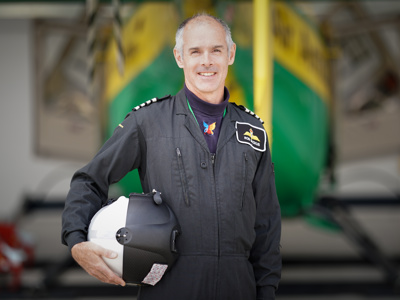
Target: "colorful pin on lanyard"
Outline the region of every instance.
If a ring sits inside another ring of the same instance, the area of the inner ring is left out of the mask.
[[[187,101],[188,107],[194,118],[197,124],[199,125],[199,124],[195,115],[192,109],[188,100],[187,98]],[[226,107],[224,110],[223,117],[225,117],[226,113]]]

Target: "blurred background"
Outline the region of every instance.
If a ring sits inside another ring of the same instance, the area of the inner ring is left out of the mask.
[[[282,209],[282,236],[283,272],[277,299],[399,299],[400,227],[400,1],[263,1],[255,0],[95,1],[0,1],[0,132],[1,136],[0,227],[0,299],[96,299],[135,298],[136,287],[118,288],[97,282],[74,264],[66,247],[61,244],[61,212],[72,174],[92,157],[118,124],[132,108],[149,99],[175,93],[183,87],[183,73],[176,65],[172,53],[175,31],[181,21],[199,11],[206,11],[224,19],[231,27],[237,50],[235,63],[230,69],[226,83],[231,93],[231,100],[252,109],[263,119],[271,141],[278,194]],[[140,190],[136,173],[132,173],[110,189],[110,197]],[[257,67],[261,56],[267,56],[267,64],[262,65],[268,76],[259,82]],[[264,47],[256,36],[267,41]],[[267,87],[259,94],[260,86]]]

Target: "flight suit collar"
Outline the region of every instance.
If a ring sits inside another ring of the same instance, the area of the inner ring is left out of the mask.
[[[185,115],[185,119],[184,124],[187,129],[191,134],[196,141],[205,149],[209,152],[208,146],[198,125],[192,115],[188,107],[185,93],[184,88],[178,92],[176,96],[177,106],[177,115]],[[221,128],[219,139],[218,141],[216,153],[223,147],[224,147],[231,137],[236,133],[235,122],[237,119],[233,113],[232,106],[228,104],[225,116],[222,123]]]

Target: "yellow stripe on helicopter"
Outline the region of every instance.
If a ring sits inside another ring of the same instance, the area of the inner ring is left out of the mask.
[[[326,63],[326,49],[321,39],[316,30],[313,30],[312,25],[310,24],[288,5],[283,3],[274,3],[273,14],[274,18],[273,25],[273,36],[274,58],[281,64],[312,89],[325,101],[329,101],[328,71],[328,67]]]

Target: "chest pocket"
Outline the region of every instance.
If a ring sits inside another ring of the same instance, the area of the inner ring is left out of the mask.
[[[232,196],[236,203],[235,205],[237,209],[241,211],[249,208],[249,205],[254,208],[255,203],[252,185],[259,159],[260,154],[255,151],[248,146],[243,146],[243,150],[235,155],[236,158],[230,163],[229,170],[229,174],[235,174],[232,178],[231,184],[232,192]]]
[[[190,201],[189,197],[188,184],[185,170],[183,162],[182,154],[180,148],[175,148],[176,152],[178,167],[179,174],[182,187],[184,200],[187,206],[190,206]]]
[[[242,210],[243,208],[243,204],[245,197],[246,187],[246,183],[248,175],[247,173],[248,171],[248,160],[247,153],[245,152],[243,152],[242,167],[242,178],[241,183],[242,181],[241,194],[239,206],[239,209]]]

